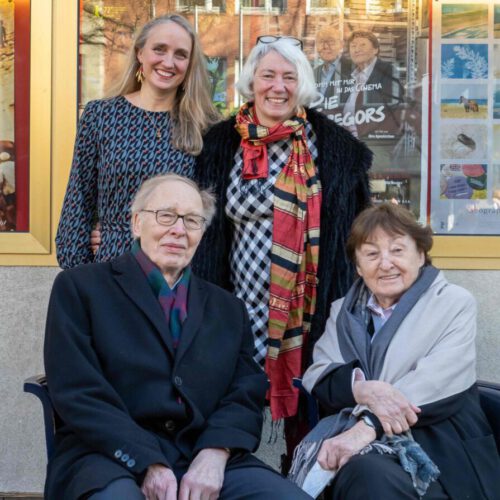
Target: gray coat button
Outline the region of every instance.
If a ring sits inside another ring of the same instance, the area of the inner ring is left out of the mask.
[[[134,467],[136,463],[137,462],[133,459],[130,459],[128,460],[126,465],[130,468]]]
[[[122,451],[119,449],[115,451],[114,456],[115,458],[119,459],[122,455]]]
[[[126,453],[121,456],[121,461],[123,462],[127,462],[129,459],[130,458],[128,454],[127,455]]]
[[[175,376],[174,381],[175,385],[180,386],[182,385],[182,378],[178,376]]]

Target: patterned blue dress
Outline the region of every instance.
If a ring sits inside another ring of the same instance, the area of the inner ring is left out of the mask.
[[[106,261],[122,254],[130,248],[132,240],[130,226],[130,207],[133,197],[143,181],[157,174],[172,172],[192,177],[194,169],[194,157],[173,147],[170,142],[170,116],[168,112],[151,112],[135,106],[122,96],[88,102],[79,123],[71,171],[56,238],[56,251],[59,264],[62,268],[70,268],[83,263]],[[101,222],[101,244],[96,256],[92,254],[89,242],[91,229],[96,220]],[[161,131],[161,140],[157,136],[157,130]]]

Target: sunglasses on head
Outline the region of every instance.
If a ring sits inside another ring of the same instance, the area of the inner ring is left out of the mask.
[[[303,47],[303,44],[301,40],[295,37],[289,36],[266,35],[257,37],[257,44],[261,43],[264,44],[268,44],[273,43],[279,40],[282,40],[294,46],[298,46],[302,51]]]

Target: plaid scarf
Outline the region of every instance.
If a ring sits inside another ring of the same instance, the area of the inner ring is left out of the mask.
[[[305,132],[306,113],[302,107],[293,117],[270,128],[260,125],[254,112],[253,103],[243,105],[236,117],[236,128],[242,138],[241,144],[243,151],[243,179],[265,178],[268,174],[267,144],[289,137],[292,142],[292,150],[287,162],[278,176],[274,188],[273,237],[271,253],[271,266],[269,312],[269,338],[265,369],[270,381],[269,399],[273,420],[296,415],[298,407],[298,391],[292,385],[292,378],[302,376],[302,351],[310,329],[310,323],[316,304],[316,280],[318,264],[321,197],[321,187],[307,143]]]
[[[165,316],[166,322],[169,327],[173,340],[174,349],[178,347],[183,324],[187,317],[187,298],[191,272],[190,267],[185,268],[181,277],[176,283],[172,289],[169,286],[160,270],[148,257],[141,249],[139,240],[135,240],[131,251],[145,275],[155,295],[158,299]]]

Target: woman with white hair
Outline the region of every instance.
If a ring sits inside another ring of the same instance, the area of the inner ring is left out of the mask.
[[[255,358],[265,369],[270,381],[269,399],[273,420],[296,416],[298,408],[298,393],[292,386],[292,377],[301,375],[309,359],[303,346],[311,346],[323,331],[331,301],[343,295],[351,284],[353,275],[344,247],[350,225],[356,216],[369,202],[368,170],[371,163],[372,153],[348,132],[319,113],[308,108],[320,97],[316,90],[313,73],[299,39],[286,36],[263,36],[258,38],[243,68],[237,88],[248,101],[235,116],[214,126],[204,138],[204,148],[197,161],[195,177],[202,186],[214,186],[219,202],[217,212],[194,261],[194,267],[201,276],[232,291],[246,303],[251,321],[255,344]],[[289,448],[295,444],[288,431]]]

